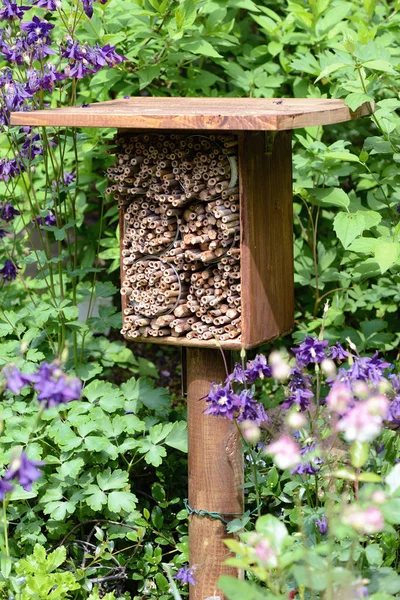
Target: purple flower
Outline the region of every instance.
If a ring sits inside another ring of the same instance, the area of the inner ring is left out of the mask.
[[[45,407],[48,408],[69,402],[80,398],[82,389],[81,381],[75,377],[70,377],[63,373],[56,361],[50,364],[45,362],[40,367],[38,372],[32,376],[35,390],[38,391],[38,402],[45,402]]]
[[[24,12],[32,8],[28,6],[21,6],[9,0],[3,0],[3,7],[0,13],[0,20],[9,20],[22,19]]]
[[[318,530],[321,535],[326,535],[326,534],[328,530],[328,521],[326,516],[322,515],[321,519],[316,519],[315,522],[316,527],[317,525]]]
[[[269,420],[264,408],[264,407],[261,403],[257,403],[252,394],[250,390],[244,390],[239,394],[238,399],[239,413],[237,417],[238,422],[245,421],[245,420],[254,422],[258,425]]]
[[[352,366],[347,372],[348,376],[351,380],[359,380],[371,383],[377,387],[384,376],[384,371],[387,369],[392,369],[394,365],[378,358],[378,352],[376,352],[372,358],[368,357],[356,357]]]
[[[327,351],[327,356],[333,359],[334,360],[345,360],[349,355],[349,353],[343,349],[343,348],[339,342],[337,342],[334,346],[330,346]]]
[[[292,348],[292,350],[296,356],[296,362],[299,367],[304,367],[311,363],[320,363],[325,357],[325,348],[328,344],[328,341],[321,341],[314,337],[307,336],[304,341],[300,344],[299,348]]]
[[[3,219],[4,221],[9,222],[13,220],[15,216],[20,215],[20,212],[14,208],[10,202],[9,202],[4,205],[0,203],[0,219]]]
[[[399,425],[400,425],[400,395],[396,395],[390,403],[389,406],[389,410],[387,418],[388,421],[393,422]]]
[[[314,475],[320,471],[319,465],[323,463],[323,459],[317,457],[309,456],[309,462],[303,462],[298,465],[292,470],[292,474],[307,475]],[[307,460],[307,455],[313,454],[316,448],[316,443],[311,443],[304,446],[300,452],[303,458]]]
[[[35,15],[31,21],[21,23],[21,29],[27,33],[27,40],[28,44],[33,44],[39,40],[39,39],[43,40],[46,44],[50,43],[49,33],[54,27],[54,25],[45,20],[41,20]]]
[[[232,420],[238,411],[238,397],[232,390],[229,384],[223,386],[214,384],[211,387],[210,391],[206,398],[208,406],[204,412],[207,414],[217,416],[221,416]]]
[[[48,11],[54,11],[58,9],[61,5],[61,1],[59,0],[38,0],[35,4],[35,5]]]
[[[22,452],[20,456],[12,459],[10,466],[4,477],[5,481],[16,480],[27,491],[31,491],[34,482],[41,477],[42,473],[37,467],[45,464],[41,461],[31,461],[27,456],[25,452]]]
[[[302,412],[307,410],[310,405],[310,399],[313,398],[313,393],[311,389],[311,382],[309,377],[298,368],[294,368],[290,377],[288,385],[289,394],[286,400],[282,404],[282,409],[288,409],[295,404],[299,406]]]
[[[4,266],[0,271],[1,276],[2,275],[3,279],[11,281],[16,279],[18,267],[14,264],[12,260],[8,259],[5,262]]]
[[[10,369],[5,370],[6,382],[6,386],[9,390],[15,394],[19,394],[22,388],[26,385],[32,383],[33,379],[32,375],[25,374],[19,371],[15,366]]]
[[[195,570],[194,567],[184,566],[183,565],[178,571],[175,576],[175,579],[179,579],[182,583],[195,585],[196,584],[196,580],[193,575]]]
[[[271,377],[272,373],[271,368],[267,363],[267,358],[263,355],[257,355],[254,360],[247,362],[246,368],[247,382],[252,383],[257,379],[262,379]]]
[[[12,485],[3,479],[0,479],[0,501],[2,501],[7,493],[12,491],[14,488]]]
[[[39,225],[44,226],[42,225],[51,226],[55,226],[56,224],[56,217],[49,210],[49,213],[45,216],[44,220],[42,217],[37,217],[36,221]]]
[[[62,181],[65,185],[70,185],[76,179],[76,175],[74,172],[70,172],[64,171]]]
[[[92,17],[93,13],[93,0],[81,0],[85,14],[90,18]]]
[[[234,367],[233,372],[227,377],[226,382],[226,383],[230,383],[229,382],[242,384],[247,382],[248,380],[247,373],[240,364],[236,363]]]
[[[41,144],[37,144],[37,142],[40,142],[40,134],[33,134],[32,136],[27,136],[25,141],[22,146],[21,151],[21,155],[31,161],[35,156],[43,154],[43,149]]]
[[[21,162],[16,159],[9,159],[4,158],[0,160],[0,181],[8,181],[12,178],[18,176],[21,172],[23,168]],[[12,220],[16,214],[21,214],[13,209],[11,203],[7,203],[4,207],[0,203],[0,217],[7,221]],[[8,218],[7,217],[8,215],[12,215]]]

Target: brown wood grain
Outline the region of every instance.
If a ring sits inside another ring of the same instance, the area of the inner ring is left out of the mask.
[[[105,127],[151,129],[244,130],[282,130],[344,122],[370,113],[370,104],[364,104],[353,113],[341,99],[307,99],[211,98],[141,97],[127,98],[92,104],[86,107],[68,107],[27,112],[11,112],[11,125],[51,126],[56,127]]]
[[[245,347],[253,347],[290,331],[293,325],[294,315],[293,233],[292,178],[292,166],[291,135],[289,131],[276,134],[271,152],[265,153],[265,134],[261,132],[246,132],[241,135],[239,150],[239,176],[241,211],[241,272],[242,294],[242,339]]]
[[[244,502],[243,489],[238,487],[243,484],[243,458],[241,450],[241,443],[235,424],[229,420],[204,414],[206,404],[204,397],[209,391],[212,382],[221,383],[226,377],[224,363],[220,352],[216,350],[187,349],[188,413],[189,455],[189,505],[195,509],[226,514],[225,519],[230,520],[235,517],[227,514],[242,514]],[[238,577],[238,569],[222,565],[230,553],[223,541],[228,538],[225,525],[215,518],[192,515],[189,518],[189,547],[190,565],[195,567],[196,586],[190,586],[190,600],[203,600],[211,596],[224,597],[217,587],[217,582],[220,575],[227,574]]]

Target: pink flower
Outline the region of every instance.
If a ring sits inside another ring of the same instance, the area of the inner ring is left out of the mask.
[[[344,516],[344,522],[352,527],[361,533],[369,535],[383,531],[385,525],[383,516],[380,510],[376,506],[371,506],[366,509],[358,509],[355,507],[351,507]]]
[[[274,569],[277,565],[277,557],[276,553],[273,549],[270,542],[267,538],[264,538],[258,542],[255,548],[255,554],[258,560],[259,560],[266,566]]]
[[[336,413],[340,414],[344,414],[348,408],[353,399],[351,392],[347,386],[343,383],[337,382],[332,387],[327,397],[327,402],[329,410]]]
[[[371,397],[366,402],[368,410],[371,414],[376,415],[384,419],[387,417],[389,406],[389,402],[387,398],[383,395],[379,394]]]
[[[350,442],[356,441],[363,442],[371,442],[380,434],[382,427],[382,418],[379,414],[374,414],[369,410],[376,405],[368,406],[368,401],[364,401],[359,403],[340,419],[336,426],[336,429],[343,432],[346,440]]]
[[[284,469],[292,468],[298,465],[301,461],[300,447],[287,435],[283,435],[281,438],[265,447],[264,451],[268,454],[272,456],[275,463],[279,468]]]

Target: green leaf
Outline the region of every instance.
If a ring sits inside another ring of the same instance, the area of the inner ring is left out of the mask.
[[[365,550],[366,557],[370,565],[381,565],[383,561],[383,556],[382,551],[378,544],[368,544]]]
[[[312,194],[317,200],[321,205],[329,205],[338,206],[344,208],[348,208],[350,205],[350,200],[347,194],[340,188],[327,188],[323,189],[316,189],[312,191]]]
[[[345,104],[353,111],[354,111],[363,104],[367,102],[373,102],[374,99],[370,96],[366,94],[357,92],[351,92],[344,100]]]
[[[341,212],[336,215],[333,227],[344,248],[347,248],[355,238],[359,236],[366,228],[365,220],[363,215],[360,211],[356,213],[347,213]]]
[[[204,39],[199,38],[195,38],[190,40],[186,40],[181,44],[181,48],[188,51],[192,52],[193,54],[217,58],[223,58],[213,47],[209,42]]]
[[[77,458],[70,461],[64,462],[58,469],[59,475],[63,478],[70,477],[74,478],[78,475],[82,468],[85,463],[82,458]]]
[[[382,274],[395,265],[399,264],[400,260],[400,242],[391,241],[387,241],[382,239],[378,239],[375,248],[375,259],[378,264]]]
[[[108,500],[108,507],[110,511],[118,513],[122,511],[128,512],[132,512],[135,508],[137,503],[137,497],[130,492],[122,491],[114,492],[109,493]]]
[[[44,514],[49,514],[54,520],[59,521],[63,521],[66,519],[67,515],[72,514],[75,510],[75,504],[71,501],[56,501],[54,502],[50,502],[45,506],[43,510]]]
[[[363,472],[365,473],[360,473],[358,476],[358,480],[362,482],[377,483],[382,481],[382,477],[375,473],[369,472]]]
[[[366,462],[368,458],[369,450],[369,445],[370,444],[356,441],[352,443],[350,450],[351,463],[354,468],[361,468]]]
[[[360,163],[359,157],[354,154],[349,153],[351,152],[334,151],[332,152],[330,151],[325,154],[325,158],[333,160],[342,161],[355,162]]]
[[[90,484],[84,492],[85,496],[87,496],[86,501],[89,507],[96,511],[100,511],[102,507],[106,504],[107,500],[107,496],[98,486],[94,484]]]
[[[99,473],[96,478],[98,484],[101,490],[105,491],[109,490],[118,489],[125,487],[128,483],[128,473],[119,469],[112,471],[108,469],[102,473]]]
[[[150,378],[141,377],[137,379],[132,378],[125,383],[121,385],[121,389],[127,401],[124,408],[133,412],[136,412],[139,405],[142,404],[148,409],[160,412],[164,411],[170,407],[171,401],[165,389],[161,388],[154,388],[154,383]]]
[[[149,439],[145,439],[140,441],[140,445],[138,448],[139,452],[145,454],[144,458],[147,463],[157,467],[162,463],[162,459],[167,455],[165,448],[152,443]]]
[[[271,595],[264,589],[258,588],[255,584],[232,577],[231,576],[223,575],[218,580],[217,584],[229,600],[283,600],[286,596],[276,595],[277,594]]]
[[[188,445],[187,424],[184,420],[179,422],[175,422],[171,431],[167,436],[165,440],[166,444],[183,452],[188,453]]]

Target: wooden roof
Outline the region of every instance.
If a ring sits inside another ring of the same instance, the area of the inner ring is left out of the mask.
[[[86,106],[39,110],[30,112],[11,112],[11,125],[21,125],[63,127],[99,127],[157,129],[234,130],[284,130],[343,122],[369,114],[371,109],[369,104],[364,104],[353,113],[340,99],[288,99],[224,98],[134,97],[127,99],[120,99],[97,103]]]

